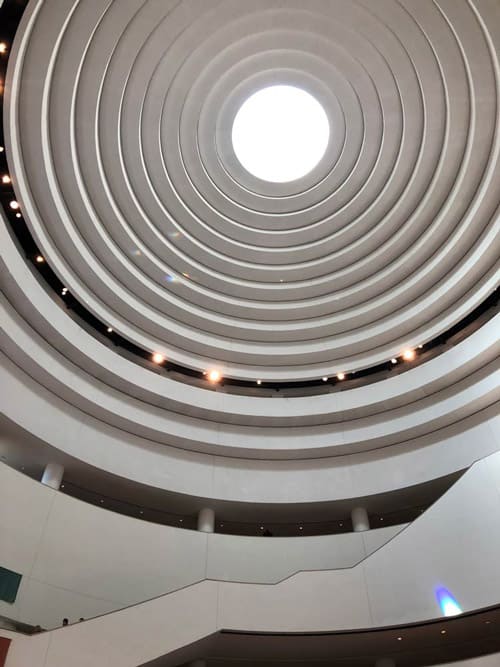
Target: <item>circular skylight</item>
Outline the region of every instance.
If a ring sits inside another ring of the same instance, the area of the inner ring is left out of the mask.
[[[232,129],[232,142],[234,151],[242,166],[253,175],[263,180],[279,183],[289,182],[305,176],[319,163],[327,148],[330,130],[327,116],[322,106],[312,95],[301,89],[286,85],[278,85],[261,89],[248,98],[240,108],[235,117]]]

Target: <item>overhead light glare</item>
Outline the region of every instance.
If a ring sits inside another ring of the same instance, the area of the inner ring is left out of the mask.
[[[7,51],[7,44],[4,42],[0,42],[0,54],[5,54]]]
[[[20,207],[19,203],[15,200],[12,200],[9,205],[10,205],[10,208],[14,210],[18,210]]]
[[[338,380],[344,380],[345,378],[345,373],[341,372],[337,373],[337,376],[336,376]]]
[[[257,379],[257,385],[261,385],[262,383],[263,382],[259,379],[258,381]]]
[[[232,129],[232,143],[235,154],[241,164],[250,174],[268,182],[283,183],[293,181],[308,174],[321,160],[326,151],[329,141],[330,129],[327,114],[317,99],[303,89],[287,85],[274,85],[258,90],[245,100],[235,116]]]
[[[209,371],[207,375],[210,382],[215,383],[219,382],[221,378],[221,374],[218,370],[214,369],[213,369]]]
[[[39,263],[44,263],[44,257],[41,255],[37,255],[36,258],[36,262]]]
[[[152,357],[153,362],[157,364],[162,364],[165,360],[165,356],[160,353],[157,352],[153,354]]]
[[[414,360],[416,355],[415,350],[412,349],[408,349],[404,351],[402,356],[406,361],[410,361]]]
[[[392,364],[396,364],[397,363],[397,359],[396,358],[392,358],[391,361]]]
[[[107,328],[107,332],[110,333],[114,332],[113,331],[113,328],[108,326]],[[160,363],[162,362],[157,362]],[[159,356],[161,356],[160,354]]]
[[[2,183],[5,184],[9,184],[11,183],[11,179],[9,175],[8,174],[4,174],[2,177]]]
[[[327,376],[323,376],[322,379],[323,382],[327,382],[328,381],[328,377]]]

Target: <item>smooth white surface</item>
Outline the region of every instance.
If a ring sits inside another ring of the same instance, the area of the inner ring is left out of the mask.
[[[363,507],[355,507],[351,512],[351,518],[354,532],[361,532],[369,530],[370,527],[368,514],[366,509]]]
[[[298,179],[309,173],[321,160],[328,145],[330,130],[327,115],[318,101],[310,93],[292,86],[280,85],[265,88],[254,93],[242,104],[235,117],[232,129],[232,143],[236,156],[245,169],[258,178],[277,183],[284,183]]]
[[[62,481],[64,473],[64,467],[57,463],[48,463],[45,468],[42,476],[41,483],[46,485],[56,490],[60,488]]]
[[[302,572],[274,586],[220,582],[203,582],[131,608],[47,634],[49,647],[44,661],[43,655],[33,665],[43,664],[49,667],[66,667],[71,654],[71,665],[105,664],[111,667],[133,667],[204,637],[218,629],[277,632],[306,632],[342,630],[414,623],[441,617],[435,594],[436,587],[443,584],[454,594],[464,610],[469,611],[495,605],[500,597],[500,574],[498,570],[500,543],[497,527],[500,514],[499,471],[500,453],[477,463],[438,501],[406,529],[354,568],[342,570]],[[32,642],[41,646],[42,638],[20,639],[20,645]],[[21,667],[21,662],[12,662],[8,667]]]
[[[155,524],[114,513],[59,493],[2,464],[0,464],[0,565],[21,573],[23,577],[15,605],[0,602],[0,614],[46,628],[58,627],[66,616],[72,623],[82,617],[89,618],[155,597],[205,579],[275,584],[301,570],[349,568],[393,538],[405,526],[393,526],[357,535],[353,533],[310,537],[273,539],[205,533]]]
[[[204,508],[199,511],[197,521],[197,525],[198,531],[208,533],[213,533],[215,526],[215,513],[213,509],[209,508]]]

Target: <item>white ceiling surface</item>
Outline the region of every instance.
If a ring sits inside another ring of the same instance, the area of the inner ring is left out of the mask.
[[[410,345],[426,342],[470,312],[493,289],[498,265],[499,147],[497,96],[499,91],[500,8],[496,0],[356,0],[254,0],[247,2],[205,0],[93,2],[31,2],[19,30],[9,66],[7,113],[7,147],[15,189],[30,229],[51,266],[80,301],[122,335],[151,351],[160,350],[174,361],[202,369],[216,364],[229,377],[278,380],[314,378],[383,361]],[[242,101],[257,89],[275,83],[297,85],[312,93],[326,109],[331,127],[331,142],[320,164],[301,180],[283,184],[261,182],[239,166],[230,143],[232,120]]]

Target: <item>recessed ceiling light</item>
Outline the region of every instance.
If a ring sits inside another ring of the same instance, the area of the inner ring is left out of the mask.
[[[18,212],[17,214],[16,212],[16,218],[21,218],[22,216],[21,217],[21,213]]]
[[[328,146],[330,131],[327,115],[319,102],[309,93],[297,87],[286,85],[277,85],[264,88],[251,95],[242,105],[235,116],[232,129],[232,143],[235,154],[242,166],[254,176],[263,180],[276,183],[283,183],[293,181],[306,175],[320,162]]]
[[[208,372],[208,378],[210,382],[214,383],[218,382],[221,378],[221,374],[218,370],[214,369],[213,369]]]
[[[44,257],[41,255],[37,255],[36,258],[36,262],[39,263],[44,263]]]
[[[262,383],[262,381],[261,380],[257,380],[257,385],[261,385]]]
[[[107,331],[108,333],[112,333],[113,331],[112,327],[107,327]],[[161,361],[160,361],[156,363],[161,363]],[[160,354],[159,356],[161,356]]]
[[[14,210],[18,210],[20,207],[19,203],[15,200],[12,200],[9,205],[10,205],[10,209],[11,208]]]
[[[396,364],[397,363],[397,359],[396,358],[392,358],[391,361],[392,364]]]
[[[345,378],[345,373],[341,372],[337,373],[337,376],[336,376],[338,380],[344,380]]]
[[[414,359],[416,355],[415,351],[412,349],[408,349],[404,351],[402,356],[406,361],[410,361]]]
[[[323,376],[322,379],[323,382],[327,382],[328,381],[328,377],[327,376]]]
[[[152,357],[153,362],[157,364],[162,364],[165,360],[165,356],[160,353],[157,352],[153,354]]]
[[[402,637],[400,636],[398,637],[397,638],[398,641],[402,641]]]
[[[1,42],[0,45],[0,54],[2,54],[6,53],[7,49],[7,45],[5,42]]]
[[[2,182],[3,184],[7,184],[11,183],[11,179],[9,175],[6,174],[2,176]]]
[[[0,146],[0,153],[4,152],[4,147],[2,146]]]
[[[444,634],[442,635],[446,634],[447,631],[444,629],[442,629],[441,632],[441,634]]]

